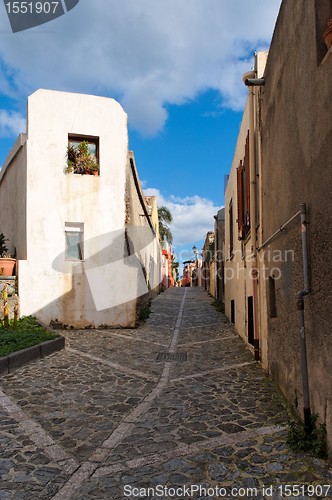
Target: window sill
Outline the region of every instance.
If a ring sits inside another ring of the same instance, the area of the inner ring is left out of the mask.
[[[73,172],[65,172],[66,175],[70,175],[90,177],[100,177],[100,174],[85,173]]]

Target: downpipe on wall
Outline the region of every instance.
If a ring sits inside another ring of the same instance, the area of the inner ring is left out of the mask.
[[[302,242],[303,265],[304,283],[304,289],[297,292],[297,304],[300,340],[300,351],[301,369],[303,389],[303,405],[304,427],[306,433],[309,434],[312,432],[312,425],[310,403],[310,399],[308,375],[308,365],[307,360],[306,339],[304,309],[304,297],[310,293],[309,271],[308,250],[307,227],[307,211],[305,203],[301,203],[300,208]]]
[[[257,261],[257,252],[256,205],[256,161],[255,132],[256,123],[255,122],[255,112],[256,114],[255,98],[253,86],[248,86],[249,110],[249,151],[250,173],[250,210],[251,226],[252,248],[252,267],[254,271],[252,275],[253,283],[253,294],[254,316],[254,357],[255,361],[260,361],[260,351],[258,311],[258,284]],[[247,77],[255,77],[256,72],[247,72],[243,77],[245,84],[248,79]]]

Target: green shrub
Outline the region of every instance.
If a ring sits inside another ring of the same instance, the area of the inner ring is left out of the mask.
[[[148,301],[148,302],[141,304],[140,308],[139,309],[138,317],[140,321],[144,321],[148,319],[151,313],[151,300]]]
[[[327,438],[326,425],[324,424],[317,425],[318,415],[311,415],[312,429],[311,433],[306,432],[303,422],[298,419],[291,420],[288,424],[288,430],[287,443],[295,452],[311,452],[315,457],[322,458],[327,458]]]
[[[14,330],[13,321],[12,319],[9,324],[9,329],[5,328],[3,321],[0,321],[0,356],[5,356],[9,354],[38,344],[48,340],[51,340],[58,337],[59,335],[51,333],[45,328],[38,324],[35,318],[31,316],[27,317],[23,317],[17,321],[16,327]]]
[[[220,300],[216,299],[215,299],[212,304],[220,313],[224,314],[225,313],[224,302],[223,304]]]

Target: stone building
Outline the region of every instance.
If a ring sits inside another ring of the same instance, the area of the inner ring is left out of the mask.
[[[287,398],[308,424],[310,414],[318,414],[318,423],[325,423],[328,433],[328,444],[332,448],[332,378],[331,295],[330,276],[331,265],[329,225],[331,219],[332,181],[332,138],[331,113],[332,49],[324,45],[323,34],[332,16],[332,0],[300,0],[296,3],[283,0],[265,66],[264,55],[256,54],[254,70],[244,75],[249,93],[225,197],[225,299],[226,313],[268,373],[272,375]]]
[[[306,229],[308,243],[308,295],[303,297],[308,373],[309,397],[311,412],[319,414],[319,421],[326,424],[330,447],[332,447],[332,344],[331,326],[332,320],[331,268],[332,264],[329,228],[332,210],[332,104],[331,93],[332,71],[332,47],[328,51],[324,43],[323,34],[332,15],[332,0],[300,0],[296,2],[283,1],[281,7],[270,49],[265,72],[265,84],[260,91],[260,118],[262,165],[262,231],[264,242],[296,214],[295,218],[268,243],[270,255],[276,255],[279,251],[280,259],[273,262],[273,270],[265,281],[268,304],[268,346],[269,370],[289,400],[296,405],[302,415],[304,394],[301,370],[299,312],[297,308],[297,294],[307,288],[304,278],[301,233]],[[305,203],[307,209],[302,227],[299,212],[301,203]],[[265,251],[265,266],[269,254]]]

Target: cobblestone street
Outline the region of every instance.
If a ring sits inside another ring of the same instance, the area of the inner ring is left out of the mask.
[[[324,461],[292,452],[285,443],[288,416],[283,401],[271,380],[266,377],[230,324],[211,304],[212,300],[202,289],[188,288],[169,289],[154,300],[150,318],[136,330],[90,330],[61,332],[66,338],[66,349],[22,368],[1,378],[0,397],[1,432],[0,437],[0,499],[44,499],[67,500],[143,498],[172,498],[173,488],[196,485],[197,489],[182,497],[179,490],[175,498],[217,499],[216,487],[228,490],[225,498],[281,498],[279,485],[332,485],[332,473]],[[332,486],[311,496],[287,496],[293,498],[332,498]],[[183,354],[181,361],[156,361],[158,353]],[[158,485],[169,488],[168,494],[159,494]],[[274,486],[273,496],[266,488]],[[151,490],[144,496],[144,488]]]

